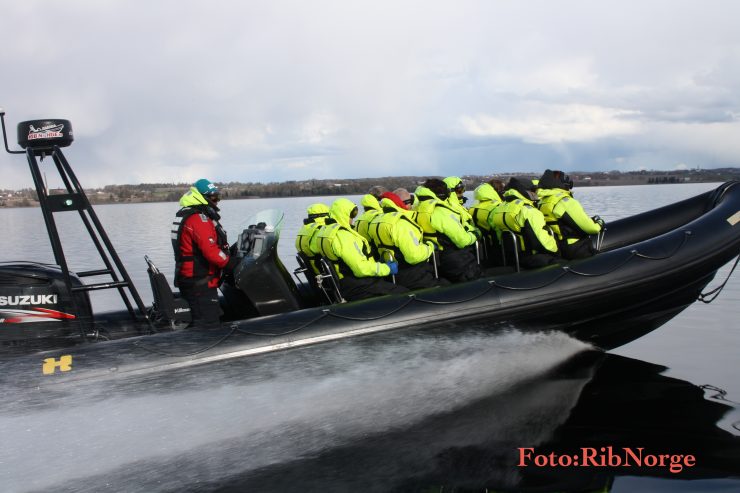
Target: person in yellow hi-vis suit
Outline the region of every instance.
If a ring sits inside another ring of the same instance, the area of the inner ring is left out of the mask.
[[[419,201],[416,209],[417,215],[417,223],[423,228],[425,241],[429,240],[436,244],[440,251],[439,275],[454,283],[476,279],[480,277],[482,273],[474,248],[477,240],[481,238],[481,232],[476,227],[469,230],[464,226],[460,211],[452,206],[447,202],[450,192],[448,185],[439,179],[428,179],[414,191]]]
[[[325,222],[329,215],[329,207],[322,203],[316,203],[310,205],[307,209],[307,218],[303,220],[304,224],[298,232],[295,241],[295,246],[298,253],[300,253],[314,274],[318,274],[319,270],[316,264],[317,256],[311,249],[310,244],[314,235],[318,233],[319,229],[325,225]]]
[[[545,217],[547,225],[551,228],[558,243],[561,254],[564,258],[569,259],[585,258],[593,255],[596,250],[589,235],[598,235],[604,227],[604,222],[599,216],[589,217],[579,202],[573,198],[572,191],[573,183],[571,179],[561,171],[554,171],[547,169],[539,180],[539,188],[537,192],[539,199],[539,209]]]
[[[393,259],[399,263],[398,273],[395,277],[396,283],[411,289],[417,289],[446,284],[445,280],[435,279],[432,258],[435,246],[431,241],[423,242],[423,230],[415,221],[416,213],[409,208],[409,203],[414,203],[410,193],[405,189],[398,189],[394,192],[387,192],[383,194],[380,202],[383,212],[374,219],[367,230],[377,249],[382,260]]]
[[[518,235],[521,254],[520,264],[526,268],[534,268],[557,263],[559,258],[557,243],[554,238],[547,229],[544,216],[533,203],[537,197],[533,186],[529,180],[525,182],[513,176],[507,184],[502,197],[504,201],[495,208],[491,216],[494,227],[500,231],[510,231]]]
[[[371,187],[367,194],[362,197],[360,204],[364,210],[354,221],[353,228],[368,241],[372,240],[367,233],[367,229],[371,221],[378,215],[382,213],[381,207],[379,203],[382,193],[387,192],[387,191],[384,187],[376,185],[376,186]]]
[[[492,213],[495,207],[500,204],[502,200],[494,184],[501,190],[503,189],[503,183],[499,180],[492,179],[488,182],[483,183],[476,188],[474,192],[475,201],[469,210],[474,224],[482,231],[482,240],[484,256],[484,265],[488,267],[502,264],[501,247],[499,241],[499,234],[497,234],[492,222]]]
[[[352,228],[352,221],[357,215],[357,206],[345,197],[334,201],[330,209],[330,216],[325,225],[314,237],[311,242],[311,248],[314,253],[325,257],[330,261],[338,276],[340,288],[344,299],[351,301],[381,295],[408,291],[405,287],[388,282],[385,277],[398,273],[398,262],[378,262],[372,255],[368,241]]]

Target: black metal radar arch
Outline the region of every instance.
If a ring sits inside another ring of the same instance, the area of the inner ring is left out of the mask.
[[[17,127],[18,143],[25,151],[11,150],[8,145],[4,110],[0,109],[0,119],[6,152],[13,154],[26,154],[31,174],[33,179],[56,264],[61,268],[64,283],[71,296],[71,301],[82,338],[94,333],[91,311],[81,311],[82,307],[91,305],[86,300],[90,291],[110,289],[117,289],[132,320],[144,319],[149,332],[154,331],[148,319],[146,309],[134,285],[70,165],[60,148],[70,146],[73,141],[72,123],[65,119],[41,119],[20,122]],[[70,272],[54,217],[55,213],[77,211],[103,263],[103,268],[77,273]],[[47,156],[51,157],[67,193],[49,194],[38,162]],[[79,278],[108,276],[107,280],[84,284]],[[133,299],[139,314],[135,312],[129,296]]]

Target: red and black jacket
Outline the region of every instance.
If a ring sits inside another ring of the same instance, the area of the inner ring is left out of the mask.
[[[171,233],[172,242],[176,260],[175,275],[175,286],[181,287],[192,287],[206,284],[210,288],[220,286],[222,270],[229,262],[229,248],[226,233],[219,223],[220,216],[211,206],[198,206],[184,207],[177,212]]]

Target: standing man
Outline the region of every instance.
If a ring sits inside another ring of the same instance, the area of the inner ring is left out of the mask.
[[[221,284],[223,270],[232,271],[237,262],[236,258],[230,256],[226,233],[219,223],[220,218],[218,204],[220,197],[218,187],[206,179],[200,179],[180,198],[181,209],[177,212],[171,232],[171,237],[176,261],[175,274],[175,286],[179,288],[182,296],[190,305],[193,324],[201,327],[214,328],[219,325],[222,312],[219,304],[217,287]]]

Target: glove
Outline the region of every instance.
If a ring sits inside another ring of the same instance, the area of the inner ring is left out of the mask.
[[[394,275],[398,274],[398,262],[394,261],[389,261],[385,263],[390,269],[390,275]]]
[[[604,229],[605,225],[605,221],[597,215],[596,215],[592,217],[592,219],[595,223],[599,225],[601,229]]]
[[[482,233],[480,229],[475,228],[470,232],[473,233],[476,238],[476,240],[480,240],[482,237]]]

